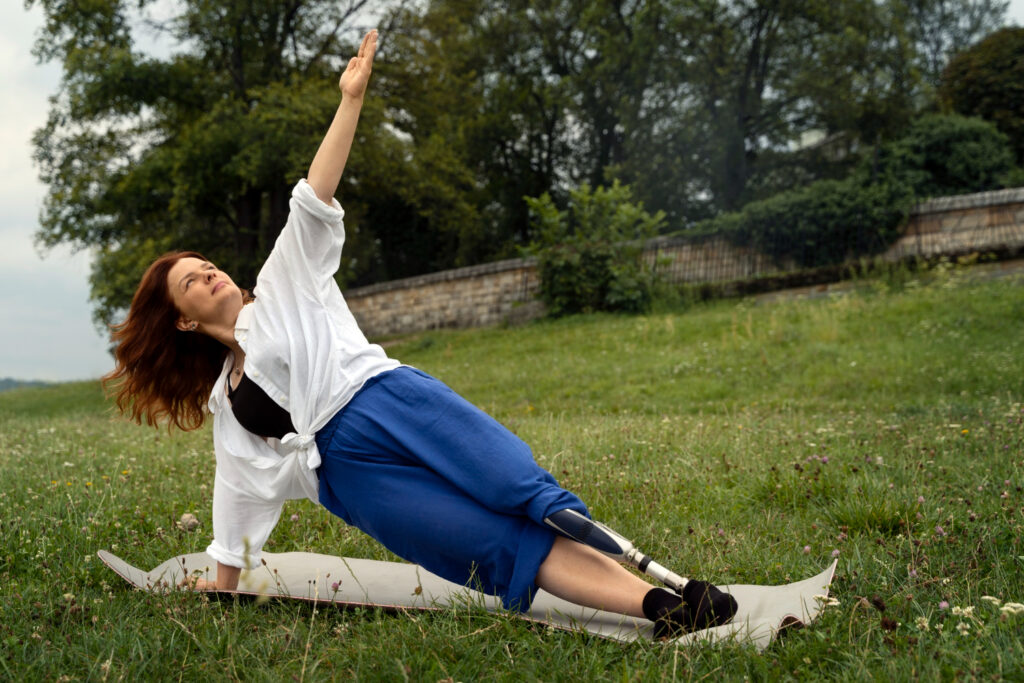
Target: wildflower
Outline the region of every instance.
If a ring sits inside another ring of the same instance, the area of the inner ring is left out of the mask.
[[[839,600],[833,597],[828,596],[824,595],[814,595],[813,598],[816,601],[823,607],[833,606],[837,606],[841,604]]]
[[[74,594],[70,593],[66,593],[62,595],[65,602],[74,602],[75,598]]]
[[[949,602],[944,600],[939,602],[938,608],[941,610],[945,610],[949,608]]]
[[[300,519],[298,514],[297,513],[293,513],[290,517],[290,521],[292,522],[296,522]]]
[[[968,631],[970,630],[970,626],[969,622],[962,621],[957,624],[956,628],[959,633],[964,636],[968,635]]]
[[[996,597],[987,595],[983,595],[980,599],[989,603],[995,606],[999,606],[1001,604],[1001,600]]]
[[[967,428],[961,430],[961,434],[964,435],[970,434],[969,433],[969,429],[965,429]]]
[[[336,592],[338,591],[340,586],[340,582],[336,581],[331,584],[331,588],[332,592]]]
[[[191,531],[199,526],[199,521],[192,513],[186,513],[181,516],[180,520],[176,522],[176,526],[183,531]]]
[[[916,569],[911,569],[909,572],[909,576],[912,578],[917,578],[917,574]]]
[[[831,554],[831,557],[834,558],[838,557],[840,555],[840,551],[838,549],[834,549]]]
[[[811,549],[809,545],[805,545],[803,548],[803,553],[805,554],[809,554]]]
[[[952,614],[959,616],[965,616],[969,617],[973,614],[974,608],[973,606],[969,606],[964,608],[958,606],[954,606],[952,610]]]
[[[1004,614],[1014,615],[1024,614],[1024,604],[1015,602],[1006,602],[999,610]]]
[[[829,460],[828,456],[822,456],[820,460],[821,463],[824,464],[828,464]]]
[[[935,531],[936,535],[941,536],[946,536],[947,534],[943,528],[943,527],[938,525],[935,527]]]
[[[929,631],[929,621],[927,617],[923,616],[919,616],[916,620],[916,625],[919,630],[924,631]]]

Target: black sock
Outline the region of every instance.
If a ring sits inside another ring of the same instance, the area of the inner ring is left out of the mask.
[[[669,591],[661,588],[652,588],[643,598],[642,609],[646,618],[654,623],[654,639],[661,639],[687,632],[692,629],[688,626],[692,621],[689,607],[678,594]]]
[[[689,608],[689,613],[692,618],[690,625],[690,630],[697,630],[725,624],[735,615],[738,606],[736,600],[729,594],[722,591],[713,585],[703,581],[689,580],[683,589],[683,599]]]

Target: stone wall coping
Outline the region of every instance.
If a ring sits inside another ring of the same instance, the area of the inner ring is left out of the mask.
[[[535,264],[535,260],[530,258],[515,258],[442,271],[369,285],[357,288],[345,290],[345,297],[358,297],[405,289],[413,289],[443,282],[478,277],[531,267]]]
[[[931,199],[919,203],[911,210],[911,215],[917,215],[958,210],[981,208],[1006,204],[1019,203],[1024,203],[1024,187],[1019,187],[978,193],[943,197]]]

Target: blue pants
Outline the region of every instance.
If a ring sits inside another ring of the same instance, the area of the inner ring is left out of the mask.
[[[395,554],[449,580],[497,595],[508,609],[527,610],[536,591],[535,576],[554,543],[554,532],[542,522],[546,516],[568,507],[587,514],[586,506],[574,495],[559,487],[554,477],[536,463],[527,444],[437,380],[416,369],[403,367],[374,376],[315,436],[322,458],[319,500],[330,511],[375,538]]]

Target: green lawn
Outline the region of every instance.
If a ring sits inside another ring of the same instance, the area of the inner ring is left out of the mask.
[[[130,425],[112,415],[96,382],[0,393],[0,676],[14,680],[243,678],[251,680],[377,678],[400,680],[801,678],[876,679],[1022,678],[1024,615],[1000,607],[1007,602],[1024,602],[1024,423],[1024,279],[977,280],[954,270],[899,284],[866,280],[852,293],[821,299],[783,302],[723,301],[636,317],[601,315],[535,323],[521,328],[427,333],[390,348],[392,356],[437,375],[531,443],[540,462],[589,504],[594,516],[633,538],[640,547],[681,574],[726,583],[779,583],[815,574],[839,556],[834,593],[839,600],[813,628],[798,631],[761,654],[737,645],[677,650],[661,643],[629,645],[541,628],[487,613],[394,614],[326,609],[276,600],[262,605],[187,593],[155,597],[132,591],[94,557],[105,547],[143,568],[207,545],[214,464],[209,433],[174,434]],[[385,550],[308,502],[290,502],[267,548],[393,559]],[[187,511],[201,519],[200,528],[186,533],[174,524]]]

